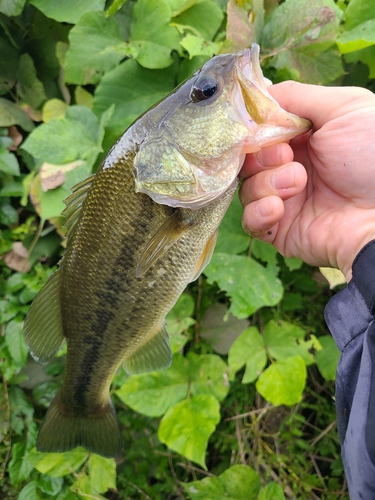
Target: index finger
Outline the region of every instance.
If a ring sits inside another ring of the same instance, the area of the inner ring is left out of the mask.
[[[325,87],[316,85],[304,84],[293,81],[285,81],[268,87],[269,92],[285,110],[312,121],[315,129],[319,129],[326,123],[359,108],[375,104],[375,95],[370,91],[366,89],[358,87]]]

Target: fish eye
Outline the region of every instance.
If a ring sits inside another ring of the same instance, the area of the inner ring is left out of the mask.
[[[193,102],[198,102],[206,100],[215,95],[218,90],[218,83],[216,79],[212,77],[202,77],[197,80],[192,89],[191,94],[191,98]]]

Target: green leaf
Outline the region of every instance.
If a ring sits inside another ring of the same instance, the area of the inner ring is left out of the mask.
[[[186,294],[182,294],[175,305],[166,317],[166,324],[171,346],[172,353],[175,353],[183,348],[188,341],[188,337],[183,333],[186,333],[188,328],[196,322],[191,316],[193,314],[195,305],[192,297]]]
[[[275,362],[264,371],[259,377],[256,383],[256,389],[265,399],[275,406],[282,405],[286,405],[291,406],[297,403],[301,400],[306,381],[307,374],[304,359],[300,356],[294,356]]]
[[[219,227],[219,232],[215,252],[218,253],[239,254],[247,250],[250,242],[250,237],[246,235],[242,228],[241,221],[243,210],[238,197],[239,196],[235,196],[232,201]]]
[[[229,385],[227,375],[227,366],[221,357],[213,354],[203,355],[198,355],[192,352],[188,352],[187,357],[189,362],[190,384],[191,391],[193,395],[204,394],[212,395],[220,401],[224,400],[229,390]]]
[[[102,75],[116,66],[124,56],[116,50],[117,45],[123,41],[118,25],[114,18],[106,17],[104,12],[98,11],[84,13],[76,25],[70,32],[69,36],[70,44],[70,48],[66,55],[64,67],[65,67],[65,78],[67,82],[84,85],[90,83],[96,83],[101,80]],[[87,43],[89,39],[91,43]]]
[[[265,326],[263,336],[265,345],[267,350],[272,357],[278,360],[282,360],[293,356],[298,355],[302,357],[307,365],[313,364],[314,360],[312,355],[309,351],[312,347],[312,341],[304,341],[305,332],[302,328],[287,322],[270,320]]]
[[[63,2],[60,0],[30,0],[30,3],[39,9],[44,15],[57,21],[75,24],[85,12],[90,11],[104,10],[105,0],[64,0]]]
[[[341,354],[336,344],[333,339],[330,335],[325,335],[327,336],[322,336],[318,339],[322,347],[323,348],[315,353],[316,363],[319,370],[323,377],[327,380],[335,380],[336,376],[336,371],[339,360]]]
[[[9,390],[9,400],[11,412],[10,417],[11,426],[13,430],[16,434],[21,435],[25,428],[32,424],[34,412],[34,408],[30,404],[23,390],[17,386],[12,385]]]
[[[367,0],[350,0],[345,11],[345,29],[350,30],[368,20],[375,18],[375,3],[371,1]]]
[[[56,495],[61,491],[63,483],[63,478],[61,477],[55,478],[45,474],[40,477],[40,478],[38,482],[38,486],[40,490],[48,495],[52,496]]]
[[[271,270],[274,274],[278,274],[277,257],[278,253],[274,246],[257,239],[251,239],[251,252],[254,257],[263,262],[267,263],[267,268]]]
[[[115,393],[119,399],[134,410],[145,415],[153,417],[161,417],[167,410],[186,397],[188,390],[189,375],[186,360],[180,355],[174,355],[172,365],[169,369],[162,371],[133,375],[128,378],[119,390],[115,391]]]
[[[16,16],[20,15],[23,10],[26,0],[2,0],[0,3],[0,12],[10,17],[11,16]]]
[[[45,103],[43,107],[42,113],[43,123],[47,123],[54,118],[64,118],[68,106],[65,102],[60,99],[53,98],[49,100]]]
[[[343,54],[363,49],[375,44],[375,19],[371,19],[359,25],[349,31],[344,31],[341,36],[337,40],[337,44],[339,48],[341,53]]]
[[[46,162],[58,165],[71,162],[78,159],[86,160],[89,166],[93,165],[99,152],[101,151],[101,146],[98,142],[99,128],[99,121],[92,111],[84,106],[72,106],[67,109],[64,117],[51,119],[48,123],[43,124],[37,127],[27,138],[21,147],[41,162]]]
[[[275,483],[269,483],[263,488],[261,490],[257,499],[258,500],[285,500],[285,498],[284,493],[282,488],[279,484]]]
[[[171,50],[178,50],[179,44],[180,36],[176,28],[170,26],[171,16],[171,8],[162,0],[138,0],[134,7],[131,27],[130,40],[139,50],[137,58],[138,62],[145,68],[164,68],[170,66],[173,61],[171,54]]]
[[[8,127],[12,125],[19,125],[26,131],[30,132],[34,127],[33,123],[27,114],[16,105],[10,101],[6,99],[0,98],[0,127]]]
[[[190,59],[197,56],[206,56],[211,57],[218,52],[220,45],[219,43],[210,42],[203,39],[194,35],[189,34],[182,39],[180,43],[183,48],[188,52]]]
[[[111,489],[116,489],[116,461],[112,458],[105,458],[95,454],[92,454],[89,459],[89,474],[91,485],[96,491],[100,493],[104,493]]]
[[[177,26],[181,29],[193,31],[191,32],[197,36],[207,41],[213,40],[222,23],[224,16],[223,12],[213,0],[204,0],[197,3],[173,19],[173,25]]]
[[[220,420],[220,407],[219,403],[215,397],[207,394],[199,394],[181,402],[169,409],[161,420],[158,432],[159,440],[173,450],[183,455],[188,459],[197,463],[206,469],[205,460],[205,454],[209,438],[214,431]]]
[[[94,97],[94,106],[93,111],[99,116],[115,102],[115,108],[110,123],[107,129],[110,133],[113,141],[139,116],[145,111],[168,94],[174,88],[175,82],[176,67],[173,65],[167,69],[159,70],[150,70],[143,68],[134,60],[127,60],[119,65],[118,67],[105,75],[96,89]]]
[[[263,306],[269,306],[276,305],[282,298],[283,289],[280,281],[268,270],[255,261],[247,257],[230,255],[222,253],[214,254],[210,264],[206,268],[204,272],[210,282],[216,281],[221,289],[227,293],[231,299],[231,305],[230,310],[232,314],[239,318],[244,318],[250,315]]]
[[[334,45],[338,30],[339,21],[333,3],[326,0],[318,0],[314,2],[307,0],[287,0],[274,10],[267,20],[263,31],[261,45],[263,49],[263,59],[270,57],[271,59],[266,63],[280,70],[287,70],[291,77],[296,77],[303,82],[323,84],[336,79],[344,73],[339,52]]]
[[[345,59],[348,63],[352,62],[356,63],[358,61],[362,62],[369,67],[369,73],[368,78],[375,79],[375,46],[373,45],[359,51],[352,52],[345,55]]]
[[[12,485],[17,485],[25,481],[30,475],[33,469],[33,467],[28,461],[24,459],[25,454],[35,445],[37,430],[36,425],[31,421],[28,431],[26,435],[26,440],[13,444],[12,447],[11,459],[9,462],[8,470]]]
[[[37,485],[37,481],[32,481],[26,485],[20,492],[18,498],[18,500],[41,500],[42,498],[38,491]]]
[[[0,151],[0,172],[2,172],[6,174],[9,174],[19,176],[20,174],[19,165],[17,159],[14,154],[7,151],[3,152]]]
[[[172,12],[172,16],[174,17],[178,15],[188,9],[199,1],[200,0],[165,0],[165,2],[170,8]]]
[[[43,84],[37,77],[37,73],[32,59],[29,54],[23,54],[20,58],[20,64],[17,87],[20,97],[33,108],[37,109],[47,98]]]
[[[70,474],[80,468],[87,459],[89,455],[86,451],[82,451],[78,447],[76,450],[63,453],[43,453],[32,450],[26,455],[25,459],[29,461],[34,467],[36,469],[43,474],[47,474],[53,477],[61,477]]]
[[[267,362],[267,356],[263,340],[257,328],[253,326],[243,331],[241,335],[237,338],[230,349],[228,358],[229,372],[229,379],[233,382],[236,372],[240,370],[243,366],[247,366],[241,383],[249,383],[254,381],[261,373]]]
[[[191,482],[186,484],[181,483],[191,499],[212,500],[221,500],[225,498],[227,500],[257,500],[260,487],[260,481],[259,476],[254,470],[247,466],[243,465],[234,465],[223,472],[220,476],[204,478],[203,480]]]
[[[5,332],[5,340],[6,344],[15,364],[20,368],[24,366],[26,363],[28,352],[23,336],[23,323],[16,320],[12,320],[6,325]]]
[[[289,270],[292,271],[297,270],[301,268],[303,264],[303,261],[299,259],[294,257],[288,258],[284,257],[284,261]]]

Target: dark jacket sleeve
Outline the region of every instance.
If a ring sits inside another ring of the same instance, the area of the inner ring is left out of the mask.
[[[341,352],[336,378],[336,401],[338,428],[342,449],[342,456],[351,500],[375,500],[375,320],[375,239],[365,246],[357,256],[353,264],[353,277],[346,288],[335,295],[329,302],[325,311],[325,319],[335,341]]]

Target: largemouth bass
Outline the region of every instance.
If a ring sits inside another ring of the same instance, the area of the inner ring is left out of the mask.
[[[162,101],[139,118],[120,138],[107,155],[96,174],[73,188],[73,193],[66,200],[67,247],[58,269],[35,298],[24,324],[25,341],[35,359],[46,364],[56,353],[63,341],[67,339],[67,365],[61,389],[48,410],[37,439],[37,449],[46,452],[63,452],[80,445],[93,452],[109,457],[120,455],[122,448],[121,435],[109,393],[112,378],[122,362],[129,374],[167,368],[171,363],[171,354],[164,319],[188,283],[196,279],[209,261],[215,245],[218,227],[236,190],[238,174],[246,153],[258,151],[263,146],[290,139],[310,129],[310,122],[284,111],[269,94],[259,63],[259,47],[254,44],[250,50],[215,57]]]

